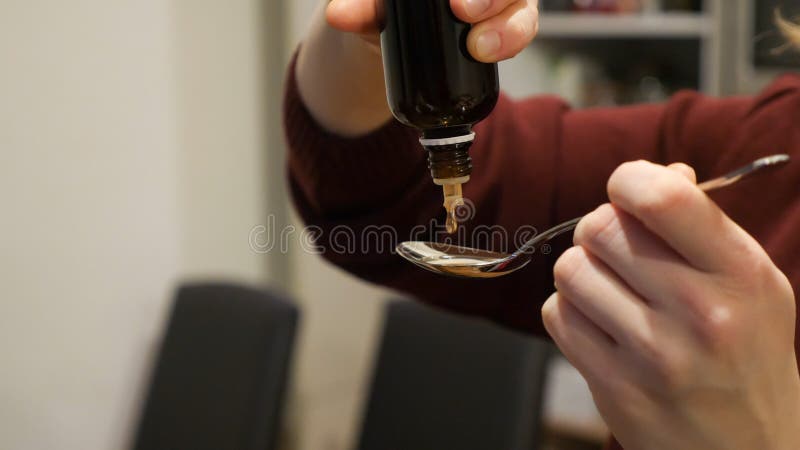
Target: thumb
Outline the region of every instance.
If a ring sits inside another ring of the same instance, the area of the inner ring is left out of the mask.
[[[364,34],[365,33],[376,33],[380,31],[380,25],[382,18],[382,0],[331,0],[328,5],[326,11],[326,20],[330,26],[341,31]]]

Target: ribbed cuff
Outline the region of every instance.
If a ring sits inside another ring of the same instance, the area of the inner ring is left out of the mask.
[[[336,214],[374,208],[402,193],[404,188],[427,174],[425,154],[419,144],[417,131],[392,120],[380,128],[364,136],[353,138],[339,136],[324,129],[313,117],[300,97],[295,72],[297,52],[290,65],[286,84],[283,111],[284,127],[289,150],[288,161],[290,177],[305,195],[308,202],[319,213]]]

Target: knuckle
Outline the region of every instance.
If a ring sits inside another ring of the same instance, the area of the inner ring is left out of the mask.
[[[744,256],[749,263],[741,265],[750,269],[750,273],[755,277],[768,283],[770,288],[783,285],[782,280],[785,276],[777,267],[765,250],[757,243],[748,239],[748,244],[743,251]]]
[[[731,348],[735,341],[739,330],[732,308],[722,305],[716,305],[708,308],[704,316],[704,325],[702,328],[702,334],[705,344],[712,352],[717,353]]]
[[[702,317],[705,315],[707,299],[705,293],[701,292],[697,283],[691,282],[685,283],[675,283],[674,287],[675,291],[676,303],[680,304],[692,317]]]
[[[692,181],[696,180],[696,174],[694,168],[685,163],[680,162],[674,163],[668,167],[680,173],[688,179]]]
[[[668,391],[678,391],[683,385],[686,378],[686,369],[681,358],[667,350],[663,343],[655,342],[652,338],[642,337],[638,337],[635,342],[634,345],[638,354],[652,376],[656,384],[664,388]]]
[[[727,238],[730,263],[726,266],[728,275],[726,279],[727,283],[736,291],[756,293],[773,292],[779,279],[776,275],[779,271],[766,252],[759,244],[748,238],[744,239]]]
[[[634,207],[642,213],[646,215],[661,215],[685,208],[690,204],[693,193],[692,187],[683,180],[679,179],[677,174],[669,173],[664,173],[652,179],[649,184],[638,197]]]
[[[509,33],[512,38],[516,40],[519,46],[524,47],[534,36],[536,31],[537,19],[534,9],[526,7],[520,9],[512,15],[507,24],[507,33]]]
[[[678,292],[678,301],[686,310],[691,317],[689,326],[704,347],[713,353],[717,353],[733,345],[736,334],[737,325],[735,319],[734,309],[729,305],[716,300],[711,296],[699,289],[691,282]]]
[[[558,306],[559,298],[560,295],[556,293],[552,295],[548,299],[543,305],[541,309],[541,313],[543,324],[548,333],[556,340],[560,335]]]
[[[575,231],[573,240],[576,245],[584,245],[591,248],[606,247],[612,245],[622,231],[615,209],[609,204],[603,204],[594,211],[585,216],[579,223]]]
[[[608,185],[608,190],[612,191],[614,187],[623,180],[630,177],[635,177],[638,172],[646,171],[649,167],[650,163],[644,160],[638,160],[636,161],[630,161],[622,163],[614,170],[609,178]]]
[[[554,301],[552,297],[543,304],[541,311],[542,319],[545,326],[549,329],[553,323],[554,305]]]
[[[581,268],[585,263],[587,258],[585,251],[580,247],[576,246],[570,248],[563,253],[556,262],[553,269],[554,278],[556,283],[559,287],[564,287],[569,286],[574,282],[576,275],[581,272]]]
[[[748,235],[748,239],[744,240],[744,253],[749,261],[753,261],[756,268],[755,274],[766,279],[771,280],[775,279],[775,275],[779,270],[764,248]]]

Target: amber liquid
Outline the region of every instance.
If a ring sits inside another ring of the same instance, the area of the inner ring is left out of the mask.
[[[385,0],[385,26],[381,36],[381,41],[388,102],[395,117],[402,123],[420,129],[427,138],[450,134],[443,128],[471,126],[488,116],[498,99],[499,89],[497,65],[477,62],[469,54],[466,47],[466,38],[471,26],[458,20],[452,13],[449,0]],[[458,134],[464,131],[453,130]]]

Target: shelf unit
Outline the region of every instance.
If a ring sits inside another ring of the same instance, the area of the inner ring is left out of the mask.
[[[540,20],[539,38],[634,38],[641,39],[664,38],[705,38],[713,35],[715,25],[708,15],[700,13],[673,13],[613,15],[593,14],[543,13]]]
[[[723,72],[723,16],[737,2],[732,0],[703,0],[702,11],[690,12],[652,12],[636,14],[572,13],[544,11],[540,13],[539,32],[529,51],[533,56],[520,55],[524,62],[512,62],[513,68],[505,70],[503,75],[517,79],[511,81],[512,91],[517,88],[519,96],[542,93],[524,88],[524,71],[541,69],[553,63],[542,59],[542,54],[557,55],[561,52],[580,53],[599,62],[611,64],[617,70],[625,57],[635,58],[649,52],[651,57],[655,53],[678,60],[673,64],[684,72],[691,71],[691,84],[683,87],[693,88],[712,95],[720,95],[728,91]],[[633,47],[638,51],[629,52]],[[555,90],[554,94],[563,94]]]

